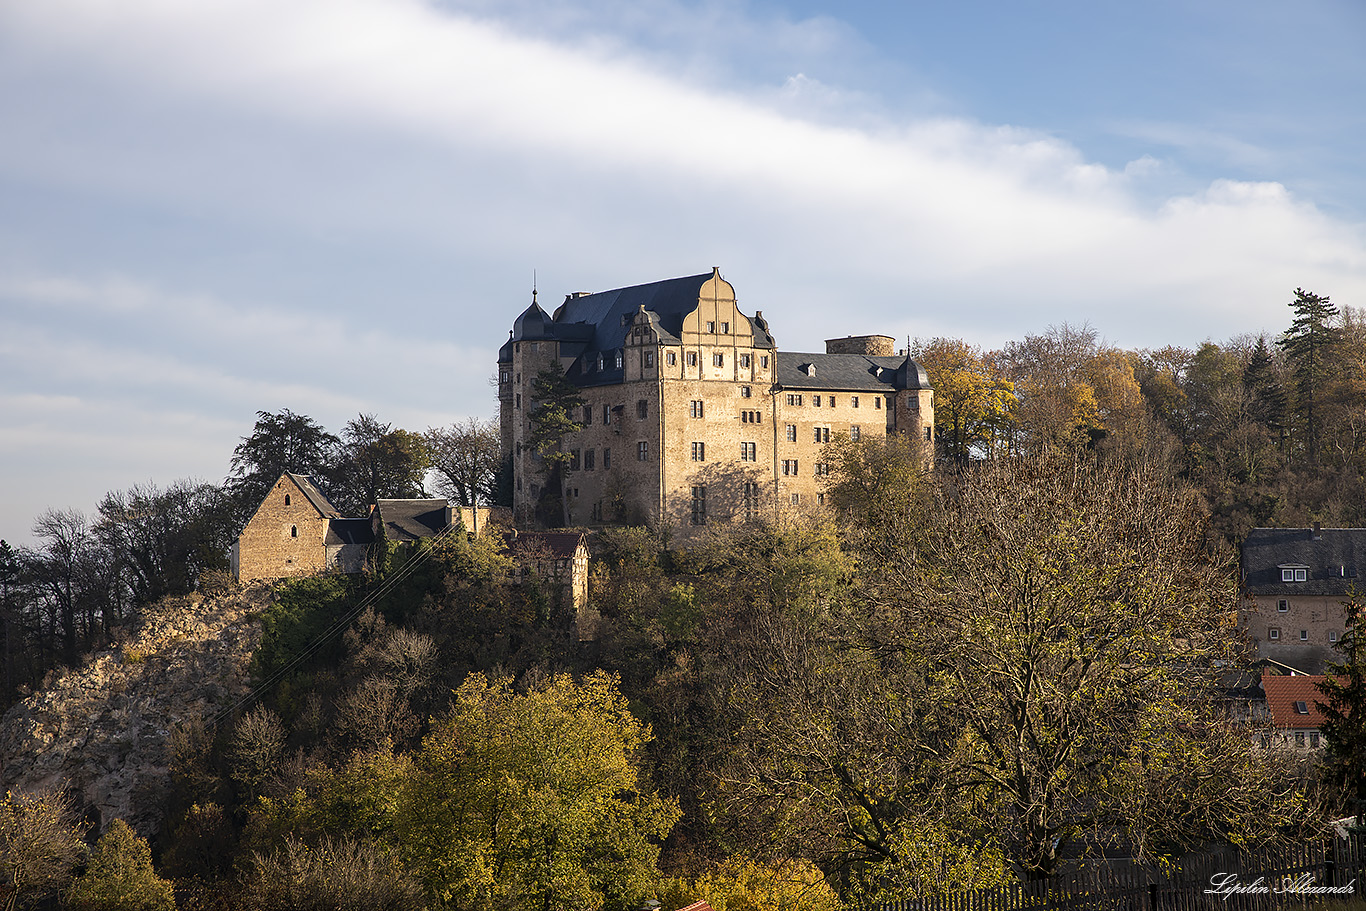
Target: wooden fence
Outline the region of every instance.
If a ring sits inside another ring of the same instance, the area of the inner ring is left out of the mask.
[[[1250,852],[1231,849],[1188,856],[1171,868],[1160,872],[1127,864],[1109,864],[1034,882],[946,895],[909,896],[871,904],[874,911],[1100,911],[1264,911],[1268,909],[1301,908],[1331,901],[1363,897],[1366,868],[1366,840],[1359,834],[1347,839]]]

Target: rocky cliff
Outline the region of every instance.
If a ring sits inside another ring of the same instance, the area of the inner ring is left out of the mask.
[[[215,713],[249,691],[248,663],[262,636],[258,615],[271,599],[271,588],[262,586],[226,596],[204,598],[198,595],[168,599],[149,609],[117,648],[90,655],[81,667],[52,674],[40,690],[8,710],[0,724],[0,785],[9,790],[25,791],[56,786],[65,789],[84,810],[97,812],[101,830],[120,817],[145,836],[160,830],[170,785],[171,731],[179,724],[212,719]]]

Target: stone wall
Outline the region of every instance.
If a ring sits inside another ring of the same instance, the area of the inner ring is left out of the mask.
[[[864,335],[825,340],[827,354],[856,354],[872,356],[894,356],[894,347],[895,341],[892,337],[881,335]]]
[[[234,576],[242,582],[312,575],[327,568],[326,540],[327,520],[294,482],[285,476],[276,483],[245,527],[234,547]]]
[[[1345,631],[1345,613],[1341,596],[1283,596],[1274,595],[1248,598],[1242,611],[1241,624],[1254,644],[1257,656],[1278,661],[1309,674],[1323,674],[1329,661],[1341,660],[1341,654],[1334,647]]]

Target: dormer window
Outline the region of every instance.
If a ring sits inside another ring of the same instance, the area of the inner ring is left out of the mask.
[[[604,369],[604,360],[601,352],[596,359],[596,370],[600,372]]]
[[[1296,701],[1294,704],[1296,714],[1308,715],[1309,713],[1306,701]]]
[[[1303,582],[1307,581],[1307,567],[1286,566],[1281,568],[1281,578],[1282,582]]]
[[[623,354],[621,350],[618,350],[615,354],[614,363],[615,369],[621,369],[623,366]]]

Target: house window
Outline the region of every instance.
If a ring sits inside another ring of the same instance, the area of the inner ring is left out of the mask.
[[[692,367],[696,367],[698,363],[697,352],[687,352],[687,366]]]
[[[1282,568],[1282,582],[1302,582],[1307,581],[1307,568]]]
[[[287,493],[284,498],[284,506],[291,506],[291,495]]]
[[[767,368],[769,365],[769,356],[760,356],[760,364],[761,368]]]
[[[1337,631],[1328,631],[1328,641],[1331,643],[1336,643],[1338,640],[1338,635]]]
[[[292,538],[297,538],[298,536],[297,526],[291,526],[290,534]]]
[[[647,461],[649,454],[649,445],[647,441],[642,441],[637,443],[637,457],[638,461]]]
[[[1308,641],[1309,637],[1308,630],[1306,629],[1301,629],[1299,632],[1299,637],[1300,641]]]
[[[797,438],[797,427],[793,424],[786,424],[786,439],[790,442],[796,442]]]
[[[702,418],[704,414],[703,400],[692,400],[690,403],[690,418]]]
[[[721,334],[730,334],[730,326],[729,322],[722,321],[721,324]]]
[[[644,355],[644,366],[651,369],[654,365],[654,351],[647,351]]]
[[[691,507],[691,524],[696,525],[706,525],[706,486],[692,486],[691,491],[692,500]]]
[[[1318,732],[1310,732],[1309,737],[1309,747],[1316,749],[1320,746],[1320,736]]]
[[[675,351],[669,351],[666,355],[666,361],[669,366],[675,366],[677,362],[677,356]]]
[[[756,443],[752,442],[741,442],[741,461],[753,462],[757,461],[757,450]]]
[[[1303,748],[1305,745],[1305,734],[1301,731],[1297,731],[1295,734],[1295,739],[1296,747]]]
[[[836,397],[832,395],[828,397],[828,403],[829,407],[836,407]]]
[[[819,462],[814,464],[814,472],[815,476],[821,477],[829,475],[829,463]]]
[[[637,416],[638,420],[644,420],[648,418],[648,404],[647,400],[638,400],[637,405]]]
[[[875,404],[875,409],[881,409],[882,405],[882,399],[880,396],[874,398]]]
[[[1307,715],[1308,713],[1307,701],[1295,701],[1294,705],[1296,714]]]
[[[569,470],[576,471],[580,468],[580,449],[572,449],[570,455],[570,459]]]
[[[790,503],[794,506],[799,505],[800,501],[800,494],[795,492],[790,495]]]
[[[604,448],[603,455],[603,466],[604,470],[610,469],[611,461],[611,452],[610,448]]]
[[[719,367],[724,367],[724,355],[720,353],[715,353],[713,356],[713,362],[714,366]]]
[[[587,425],[592,423],[592,405],[585,405],[583,409],[583,423]]]
[[[1267,637],[1269,641],[1278,641],[1280,637],[1280,630],[1277,628],[1269,628]]]
[[[591,520],[597,522],[601,522],[603,519],[602,501],[597,501],[592,505],[591,514]]]
[[[814,442],[819,443],[828,443],[830,439],[830,429],[827,427],[816,427],[814,430]]]
[[[589,449],[584,452],[584,471],[592,471],[595,469],[596,451],[595,449]]]
[[[716,330],[716,325],[715,321],[707,321],[706,326],[706,332],[709,333],[714,334]]]
[[[705,442],[692,442],[691,447],[691,460],[697,462],[705,461]]]
[[[851,408],[859,408],[859,396],[851,396]]]
[[[799,463],[797,459],[782,460],[782,472],[784,476],[797,476]]]
[[[751,386],[745,385],[740,387],[740,397],[745,398],[750,398],[752,394]]]
[[[850,437],[851,441],[857,441],[861,439],[861,427],[858,425],[850,425]]]
[[[739,354],[739,365],[743,368],[749,368],[751,365],[751,354]]]
[[[1280,612],[1288,612],[1288,600],[1284,599],[1278,600],[1277,610]]]
[[[744,483],[743,492],[743,507],[746,520],[752,520],[756,518],[758,514],[759,504],[759,487],[758,482],[748,481]]]

